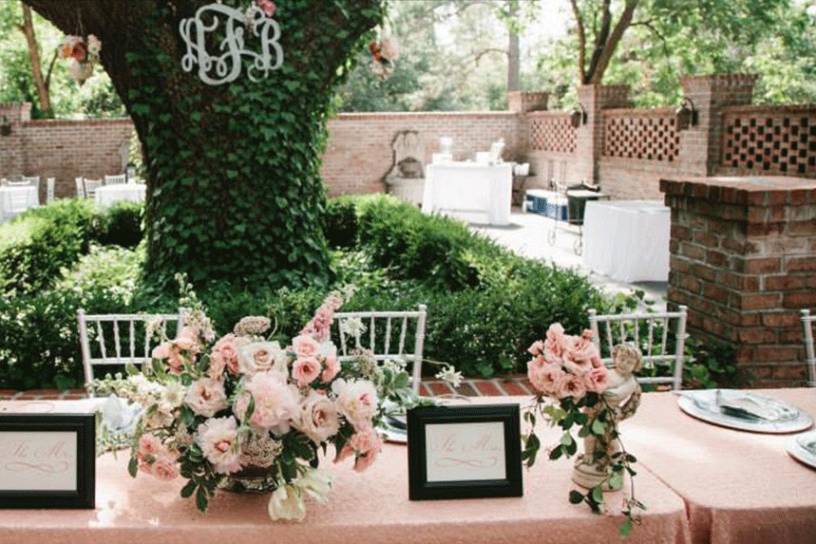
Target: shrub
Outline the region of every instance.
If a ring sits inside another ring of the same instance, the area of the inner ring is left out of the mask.
[[[137,246],[143,238],[142,220],[144,211],[144,204],[128,202],[120,202],[101,213],[100,230],[97,240],[101,245],[116,245],[127,248],[132,248]]]
[[[351,198],[347,197],[339,197],[329,201],[326,208],[324,220],[324,232],[330,247],[337,248],[350,248],[356,245],[358,225],[356,206]]]

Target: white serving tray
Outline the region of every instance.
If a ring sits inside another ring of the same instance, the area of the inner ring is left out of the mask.
[[[813,425],[813,421],[811,417],[797,408],[785,402],[749,392],[731,390],[712,390],[683,391],[679,394],[678,405],[682,411],[693,417],[712,424],[734,429],[759,433],[780,434],[799,432],[809,429]],[[718,391],[723,395],[736,394],[749,396],[755,401],[765,403],[780,410],[791,412],[790,417],[773,420],[740,417],[722,412],[717,403],[717,397]]]

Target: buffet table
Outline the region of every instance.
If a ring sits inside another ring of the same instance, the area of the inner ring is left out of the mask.
[[[670,210],[660,201],[592,201],[586,204],[583,229],[583,261],[585,266],[593,271],[622,282],[650,281],[668,282],[669,264]]]
[[[426,213],[438,213],[458,218],[468,222],[495,225],[508,225],[510,220],[512,189],[512,164],[508,163],[490,165],[466,162],[443,163],[426,165],[426,177],[423,194],[422,211]]]
[[[646,394],[634,419],[623,423],[622,430],[627,448],[636,455],[640,464],[659,477],[685,500],[688,509],[693,544],[732,544],[771,543],[808,544],[816,543],[816,471],[799,463],[789,456],[785,448],[793,435],[771,435],[737,431],[711,425],[697,420],[681,412],[673,395]],[[757,392],[792,404],[816,417],[816,388],[767,390]]]
[[[146,191],[146,185],[139,183],[121,183],[119,184],[109,185],[98,188],[95,193],[95,198],[96,204],[102,207],[108,207],[116,203],[122,201],[139,203],[145,201]]]

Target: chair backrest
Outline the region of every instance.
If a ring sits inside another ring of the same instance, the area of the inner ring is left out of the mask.
[[[85,193],[84,182],[82,177],[76,177],[75,180],[76,190],[76,194],[78,198],[87,198],[87,195]]]
[[[86,198],[93,198],[95,195],[97,189],[105,185],[105,181],[103,179],[99,179],[95,180],[86,178],[82,178],[83,180],[84,193]]]
[[[809,386],[816,387],[816,348],[814,348],[814,342],[813,323],[816,322],[816,316],[812,315],[809,310],[806,309],[801,311],[804,333],[804,337],[806,357],[806,361],[808,366]]]
[[[86,386],[94,379],[93,367],[100,365],[145,365],[151,362],[151,353],[157,342],[150,325],[160,328],[172,339],[183,326],[183,313],[180,309],[178,314],[126,314],[122,315],[112,314],[87,314],[80,308],[77,313],[81,352]]]
[[[614,345],[627,342],[635,342],[643,355],[644,368],[653,368],[658,365],[673,366],[672,376],[654,377],[639,377],[638,382],[646,384],[671,384],[673,389],[681,390],[685,355],[684,351],[685,345],[687,310],[686,306],[679,306],[676,312],[648,313],[637,313],[610,315],[598,315],[594,309],[589,310],[589,319],[594,341],[602,355],[607,355],[602,359],[607,366],[611,365],[611,353]],[[673,333],[674,351],[669,350],[671,321],[677,322]]]
[[[370,350],[378,362],[401,359],[411,363],[412,388],[418,393],[421,380],[425,332],[427,319],[427,310],[425,305],[419,305],[417,311],[380,311],[340,312],[335,314],[334,321],[337,325],[333,333],[333,338],[339,338],[340,362],[354,358],[352,351],[358,348]],[[413,352],[406,351],[406,344],[413,338]]]
[[[49,177],[47,180],[46,203],[50,203],[54,201],[55,197],[55,178]]]
[[[127,182],[125,173],[120,175],[104,175],[104,184],[106,185],[125,184]]]

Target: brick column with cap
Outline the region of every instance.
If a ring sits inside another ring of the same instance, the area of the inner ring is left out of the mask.
[[[798,386],[806,383],[806,369],[800,309],[816,307],[816,179],[768,176],[751,178],[719,177],[661,180],[661,187],[672,215],[668,300],[670,304],[687,305],[689,313],[688,330],[697,337],[726,341],[736,348],[736,362],[741,375],[754,386]]]
[[[622,108],[631,107],[632,103],[629,97],[630,87],[626,85],[583,85],[578,88],[578,98],[580,103],[587,115],[587,122],[579,127],[576,132],[576,181],[586,181],[596,183],[600,181],[600,164],[603,142],[603,121],[602,110],[610,108]]]

